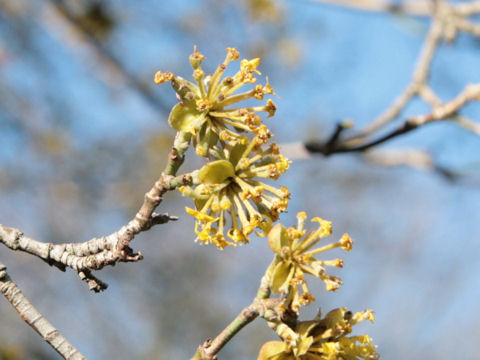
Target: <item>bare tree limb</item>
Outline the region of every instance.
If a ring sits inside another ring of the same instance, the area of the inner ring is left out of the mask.
[[[459,30],[470,33],[475,36],[480,37],[480,24],[469,21],[464,19],[460,19],[457,23],[457,26]]]
[[[480,124],[475,122],[467,117],[463,116],[456,116],[454,120],[466,129],[480,136]]]
[[[459,15],[468,16],[480,13],[480,1],[467,1],[456,4],[455,3],[455,7],[456,11]]]
[[[429,30],[426,36],[412,76],[412,80],[405,89],[386,110],[363,129],[348,136],[343,136],[346,128],[339,125],[330,137],[325,142],[311,142],[305,145],[306,149],[311,152],[329,155],[336,153],[355,152],[362,152],[396,137],[411,131],[430,122],[454,117],[467,102],[478,99],[478,85],[470,85],[454,99],[444,104],[428,83],[432,61],[442,38],[449,42],[453,41],[460,31],[467,32],[475,36],[480,36],[480,24],[469,21],[466,17],[480,12],[480,1],[468,3],[449,3],[444,0],[430,1],[432,19]],[[386,134],[379,135],[381,129],[398,119],[408,104],[417,96],[432,107],[431,113],[411,117]],[[346,0],[338,2],[340,6],[354,6],[370,8],[374,7],[380,11],[388,2],[375,0],[359,1],[350,1]],[[478,128],[470,122],[458,122],[472,130]],[[404,6],[409,2],[403,2],[400,6]]]
[[[362,152],[382,143],[432,122],[453,118],[462,107],[467,103],[473,101],[480,101],[480,84],[470,84],[455,98],[448,102],[435,108],[431,113],[411,117],[399,126],[390,132],[372,141],[356,146],[351,146],[347,143],[338,142],[337,144],[330,141],[323,143],[314,142],[306,144],[307,150],[314,153],[321,153],[326,156],[337,153],[354,152]],[[332,137],[335,137],[337,132],[335,131]]]
[[[243,328],[259,316],[261,307],[258,301],[254,301],[252,304],[242,310],[240,314],[214,339],[207,339],[204,344],[200,345],[197,352],[191,360],[213,360],[217,359],[217,353]]]
[[[168,191],[173,190],[182,185],[188,185],[192,183],[192,174],[175,175],[184,158],[184,153],[188,148],[190,136],[180,132],[176,137],[168,158],[166,169],[152,187],[145,195],[144,202],[134,217],[127,224],[117,231],[109,235],[99,238],[94,238],[81,243],[73,243],[55,244],[41,242],[25,236],[20,230],[8,227],[0,224],[0,242],[12,250],[26,252],[36,256],[51,265],[55,266],[63,271],[68,267],[78,272],[81,279],[87,282],[91,290],[98,292],[106,289],[107,285],[92,275],[92,271],[99,270],[108,265],[112,266],[119,262],[135,262],[143,259],[143,254],[134,252],[130,247],[131,242],[138,233],[149,230],[152,226],[178,219],[167,214],[158,214],[154,212],[163,199],[163,195]]]
[[[418,170],[429,171],[437,174],[449,182],[456,182],[462,177],[458,173],[438,164],[436,164],[432,154],[424,150],[412,148],[404,148],[400,149],[374,149],[366,153],[364,159],[368,162],[374,164],[391,167],[400,166],[406,166],[414,168]]]
[[[402,166],[400,165],[409,166],[421,170],[431,171],[434,167],[434,162],[431,155],[428,152],[417,149],[376,149],[368,152],[365,156],[365,160],[371,163],[376,164],[393,167],[394,166]]]
[[[429,17],[433,15],[436,0],[405,0],[396,2],[385,0],[312,0],[312,1],[328,5],[343,7],[359,11],[393,13],[399,13],[412,16]],[[464,16],[468,16],[480,13],[480,1],[463,2],[455,4],[455,12],[460,15]]]
[[[191,184],[191,175],[182,175],[178,177],[168,176],[163,174],[160,180],[156,182],[150,191],[146,193],[144,202],[134,218],[119,230],[109,235],[99,238],[94,238],[82,243],[73,243],[55,244],[41,242],[25,236],[20,230],[0,225],[0,242],[11,249],[27,252],[40,258],[49,264],[55,266],[63,271],[68,267],[78,272],[81,278],[88,282],[91,289],[97,292],[105,289],[107,285],[90,275],[92,270],[99,270],[106,266],[115,264],[119,262],[135,262],[143,259],[143,254],[134,252],[130,247],[130,243],[136,235],[143,231],[150,229],[154,225],[177,219],[166,214],[162,215],[154,213],[154,209],[160,204],[164,193],[181,185]]]
[[[35,308],[11,279],[6,270],[6,266],[0,261],[0,291],[16,310],[22,319],[30,326],[56,351],[65,359],[72,360],[80,360],[87,359]]]
[[[356,145],[364,140],[363,139],[393,120],[399,116],[411,99],[425,88],[429,75],[429,71],[434,54],[440,40],[442,32],[441,22],[437,20],[433,20],[426,37],[412,77],[411,83],[406,88],[398,97],[391,106],[386,109],[383,113],[369,124],[359,133],[344,141],[352,145]]]

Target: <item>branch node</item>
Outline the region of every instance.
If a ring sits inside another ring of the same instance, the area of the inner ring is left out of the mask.
[[[88,284],[90,290],[95,291],[93,292],[98,293],[107,289],[108,288],[108,284],[102,281],[96,277],[88,270],[84,270],[78,272],[79,277]]]

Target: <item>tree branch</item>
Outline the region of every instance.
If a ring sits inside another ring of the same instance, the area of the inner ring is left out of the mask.
[[[207,339],[203,344],[199,346],[197,352],[190,360],[216,360],[218,352],[243,328],[258,317],[264,317],[269,321],[277,321],[284,316],[283,310],[278,306],[283,304],[285,299],[281,298],[262,298],[257,296],[252,303],[241,311],[239,315],[214,339]],[[259,294],[262,293],[259,289]]]
[[[82,360],[86,359],[46,318],[35,308],[11,279],[6,270],[6,266],[0,261],[0,291],[16,310],[22,319],[30,326],[56,351],[65,359],[72,360]]]
[[[145,196],[143,204],[132,220],[116,232],[100,238],[94,238],[81,243],[72,243],[56,244],[40,242],[25,236],[20,230],[8,227],[0,224],[0,241],[10,249],[27,252],[40,258],[49,264],[55,266],[64,272],[67,266],[78,272],[80,277],[88,283],[90,288],[96,292],[104,290],[107,285],[91,275],[91,271],[99,270],[108,265],[114,265],[118,262],[135,262],[143,259],[143,254],[134,252],[130,247],[130,243],[136,235],[149,229],[153,226],[178,219],[167,214],[157,214],[153,211],[162,202],[164,193],[182,185],[192,184],[192,177],[189,173],[175,177],[164,173]]]
[[[345,140],[347,142],[354,146],[360,143],[368,136],[384,126],[399,116],[411,99],[421,91],[425,87],[428,80],[431,63],[436,49],[439,43],[442,31],[441,22],[434,19],[425,38],[410,84],[405,89],[397,98],[391,106],[386,109],[383,113],[366,126],[366,128],[357,134]]]
[[[369,163],[392,167],[397,166],[406,166],[414,168],[418,170],[430,171],[436,173],[444,179],[450,182],[457,182],[462,177],[459,173],[451,170],[441,165],[435,163],[433,156],[428,151],[413,148],[389,149],[375,149],[370,151],[365,154],[365,160]]]
[[[476,23],[463,19],[462,19],[457,22],[457,26],[459,30],[470,33],[475,36],[480,37],[480,24]]]
[[[456,4],[455,5],[456,12],[460,15],[467,16],[469,16],[480,13],[480,1],[467,1]]]
[[[252,303],[241,311],[239,315],[218,335],[213,339],[207,339],[203,344],[198,347],[197,351],[191,360],[214,360],[218,359],[217,354],[239,331],[259,316],[264,318],[268,321],[292,321],[292,314],[285,310],[283,305],[286,299],[282,298],[270,298],[271,292],[270,285],[270,281],[267,275],[263,275],[257,294]],[[296,319],[296,315],[293,317]]]
[[[207,339],[204,344],[200,345],[196,353],[192,358],[192,360],[213,360],[217,359],[217,353],[244,327],[254,320],[260,313],[260,308],[258,303],[254,301],[251,305],[243,309],[241,313],[214,339]]]
[[[410,82],[406,88],[386,110],[363,129],[349,136],[342,136],[345,130],[338,127],[330,137],[325,142],[311,142],[305,145],[307,150],[314,153],[321,153],[328,156],[334,153],[357,152],[362,152],[391,139],[409,132],[432,121],[450,118],[455,115],[465,103],[474,100],[478,100],[476,87],[479,85],[470,85],[470,89],[466,89],[455,99],[443,105],[440,99],[428,83],[432,61],[442,38],[450,42],[454,40],[459,31],[468,32],[476,36],[480,36],[480,24],[469,21],[466,17],[480,12],[480,1],[469,3],[449,3],[443,0],[430,1],[432,21],[428,32],[426,36]],[[419,97],[433,108],[428,115],[413,116],[386,134],[378,135],[379,131],[387,125],[398,119],[406,107],[414,97]],[[378,10],[384,9],[388,2],[377,0],[354,1],[343,0],[335,4],[342,6],[351,6],[371,8],[375,7]],[[409,2],[405,2],[400,5],[404,6]]]
[[[395,3],[383,0],[314,0],[312,1],[334,6],[339,6],[355,10],[373,12],[385,12],[402,13],[415,16],[430,16],[432,9],[432,5],[430,1],[426,0],[416,0],[402,1]]]
[[[390,132],[372,141],[356,146],[352,146],[347,142],[340,141],[332,144],[330,140],[325,143],[312,142],[305,145],[306,149],[313,153],[320,153],[326,156],[337,153],[356,152],[362,152],[391,139],[409,132],[431,122],[453,118],[462,107],[467,103],[473,101],[480,101],[480,84],[471,84],[466,86],[464,90],[453,99],[445,104],[437,106],[431,113],[410,117],[402,124]],[[331,138],[336,136],[337,132],[336,130]]]

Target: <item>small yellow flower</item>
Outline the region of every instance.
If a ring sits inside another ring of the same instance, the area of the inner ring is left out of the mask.
[[[282,10],[279,6],[278,2],[271,0],[247,0],[246,4],[249,10],[250,16],[253,20],[262,21],[277,22],[277,23],[281,21],[283,15]]]
[[[374,321],[373,311],[369,310],[353,314],[345,308],[331,310],[322,320],[319,314],[313,321],[298,322],[294,328],[277,326],[275,330],[283,341],[270,341],[263,345],[256,360],[330,360],[345,359],[358,360],[362,359],[369,360],[380,359],[370,337],[366,335],[354,336],[345,336],[352,332],[352,327],[359,322],[366,320]]]
[[[246,84],[254,84],[257,80],[255,75],[260,73],[257,69],[260,59],[241,60],[240,69],[234,76],[223,77],[225,71],[230,62],[239,58],[238,50],[231,48],[227,48],[227,55],[223,63],[219,65],[213,75],[205,77],[200,65],[205,58],[195,47],[194,52],[190,57],[190,62],[194,70],[193,76],[196,84],[190,82],[167,72],[158,71],[155,75],[155,83],[160,84],[170,80],[178,96],[180,101],[172,110],[169,117],[169,122],[172,127],[180,131],[192,133],[195,149],[200,156],[207,156],[209,148],[217,143],[218,139],[233,142],[242,140],[242,136],[237,133],[241,131],[247,131],[257,133],[261,124],[260,117],[255,113],[262,112],[267,112],[269,117],[274,115],[276,107],[272,100],[268,100],[266,105],[250,107],[232,108],[233,104],[252,98],[262,100],[265,95],[274,93],[273,89],[267,81],[266,85],[257,85],[251,90],[241,93],[236,92]]]
[[[187,208],[187,212],[196,218],[196,229],[197,239],[204,243],[211,243],[221,248],[239,243],[248,243],[248,236],[257,228],[262,230],[264,235],[271,227],[271,223],[278,220],[279,214],[286,210],[290,194],[286,187],[277,188],[258,180],[258,178],[266,178],[275,179],[288,168],[289,162],[282,155],[278,154],[278,146],[273,142],[267,149],[262,149],[263,141],[257,136],[248,143],[227,144],[222,148],[213,145],[212,152],[217,160],[206,164],[198,173],[198,179],[199,185],[194,188],[186,186],[179,189],[185,196],[192,197],[195,201],[195,209]]]
[[[275,252],[276,256],[274,260],[267,271],[271,280],[271,290],[278,293],[288,293],[291,297],[291,308],[298,313],[300,306],[306,305],[314,301],[314,297],[309,292],[304,276],[309,274],[319,278],[324,281],[328,291],[335,291],[343,283],[341,279],[326,273],[325,266],[343,267],[343,261],[339,259],[321,261],[314,258],[316,254],[335,248],[340,247],[346,250],[351,250],[353,241],[346,233],[338,242],[325,245],[314,249],[314,247],[321,239],[330,235],[332,231],[331,222],[318,218],[311,219],[320,224],[318,230],[307,234],[304,229],[306,214],[302,212],[297,215],[298,223],[297,227],[286,228],[280,224],[275,225],[268,234],[268,242],[271,249]],[[299,286],[302,290],[302,294],[299,293]]]

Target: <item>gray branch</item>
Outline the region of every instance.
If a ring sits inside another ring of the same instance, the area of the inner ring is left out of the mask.
[[[166,214],[159,214],[154,212],[155,208],[162,202],[164,193],[172,190],[179,186],[191,183],[192,177],[188,174],[180,175],[176,177],[163,173],[161,177],[145,195],[144,202],[135,216],[124,226],[117,231],[104,237],[96,238],[80,243],[71,243],[57,244],[41,242],[26,236],[20,230],[0,224],[0,242],[12,250],[25,252],[38,257],[50,265],[55,266],[64,272],[67,267],[77,272],[82,280],[87,282],[91,290],[98,292],[106,289],[108,285],[92,275],[92,271],[99,270],[106,266],[111,266],[119,262],[135,262],[143,259],[141,252],[135,253],[130,246],[131,241],[141,232],[148,230],[155,225],[177,220],[177,217]]]
[[[72,360],[82,360],[86,358],[34,307],[8,275],[4,264],[0,261],[0,291],[16,310],[21,318],[30,326],[56,351],[65,359]]]

